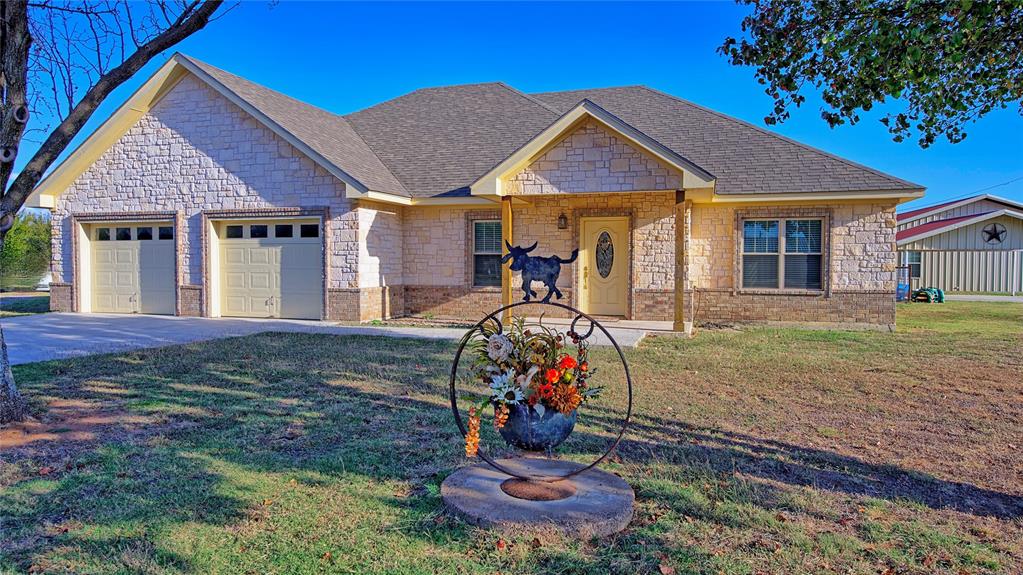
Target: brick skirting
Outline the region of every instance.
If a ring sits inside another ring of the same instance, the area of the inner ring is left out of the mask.
[[[501,306],[501,295],[500,288],[470,288],[463,286],[451,286],[405,285],[404,290],[404,299],[405,313],[409,315],[430,315],[443,318],[463,319],[469,321],[477,321],[490,311]]]
[[[704,323],[739,322],[813,322],[833,324],[852,324],[895,325],[895,292],[879,291],[833,291],[830,297],[819,295],[758,294],[733,293],[729,290],[698,290],[690,295],[694,298],[695,321]]]
[[[405,315],[404,294],[403,286],[380,286],[382,287],[360,288],[360,306],[359,311],[360,321],[368,321],[398,317]]]
[[[328,290],[327,301],[326,319],[337,321],[360,321],[360,290],[356,288],[333,288]]]
[[[73,292],[71,284],[63,283],[54,283],[50,282],[50,293],[49,310],[55,312],[69,312],[74,311],[73,302]]]
[[[633,291],[633,312],[632,319],[650,321],[670,321],[674,320],[675,296],[674,290],[637,289]]]
[[[203,288],[199,285],[183,285],[178,288],[179,307],[178,315],[182,316],[197,317],[202,316],[202,300]]]

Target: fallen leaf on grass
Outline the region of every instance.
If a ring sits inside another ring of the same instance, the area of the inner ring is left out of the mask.
[[[675,569],[663,562],[659,564],[659,572],[663,575],[675,575]]]
[[[269,506],[273,504],[273,500],[271,499],[264,499],[263,501],[263,505],[265,506]]]
[[[507,546],[506,542],[502,539],[498,539],[496,543],[496,547],[498,551],[503,551],[505,550]]]
[[[50,466],[44,466],[38,470],[38,474],[41,476],[45,476],[50,474],[54,472],[54,468]]]

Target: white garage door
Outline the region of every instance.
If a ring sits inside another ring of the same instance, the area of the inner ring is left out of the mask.
[[[308,319],[322,318],[323,262],[322,242],[319,221],[256,221],[238,222],[226,221],[218,224],[221,306],[221,315],[239,317],[270,317]]]
[[[174,227],[168,222],[162,223],[95,225],[91,228],[92,301],[92,312],[111,313],[175,314],[175,254]]]

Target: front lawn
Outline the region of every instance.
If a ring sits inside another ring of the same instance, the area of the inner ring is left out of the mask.
[[[49,312],[49,295],[21,297],[12,297],[8,295],[0,293],[0,318]]]
[[[601,541],[566,541],[546,534],[506,538],[468,526],[444,513],[437,486],[464,458],[445,395],[452,342],[302,334],[267,334],[153,350],[17,366],[14,371],[39,420],[5,431],[0,471],[0,571],[103,573],[744,573],[1021,573],[1023,551],[1023,304],[954,302],[900,307],[898,334],[767,329],[701,332],[696,339],[652,338],[627,354],[636,384],[634,424],[608,468],[624,476],[637,491],[637,513],[628,531]],[[612,389],[602,402],[584,408],[567,455],[580,458],[612,434],[623,396]],[[608,365],[610,351],[594,350],[594,365]]]

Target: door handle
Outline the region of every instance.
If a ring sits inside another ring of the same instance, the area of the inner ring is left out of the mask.
[[[588,288],[588,278],[589,270],[588,266],[584,266],[583,269],[583,285],[584,289]]]

